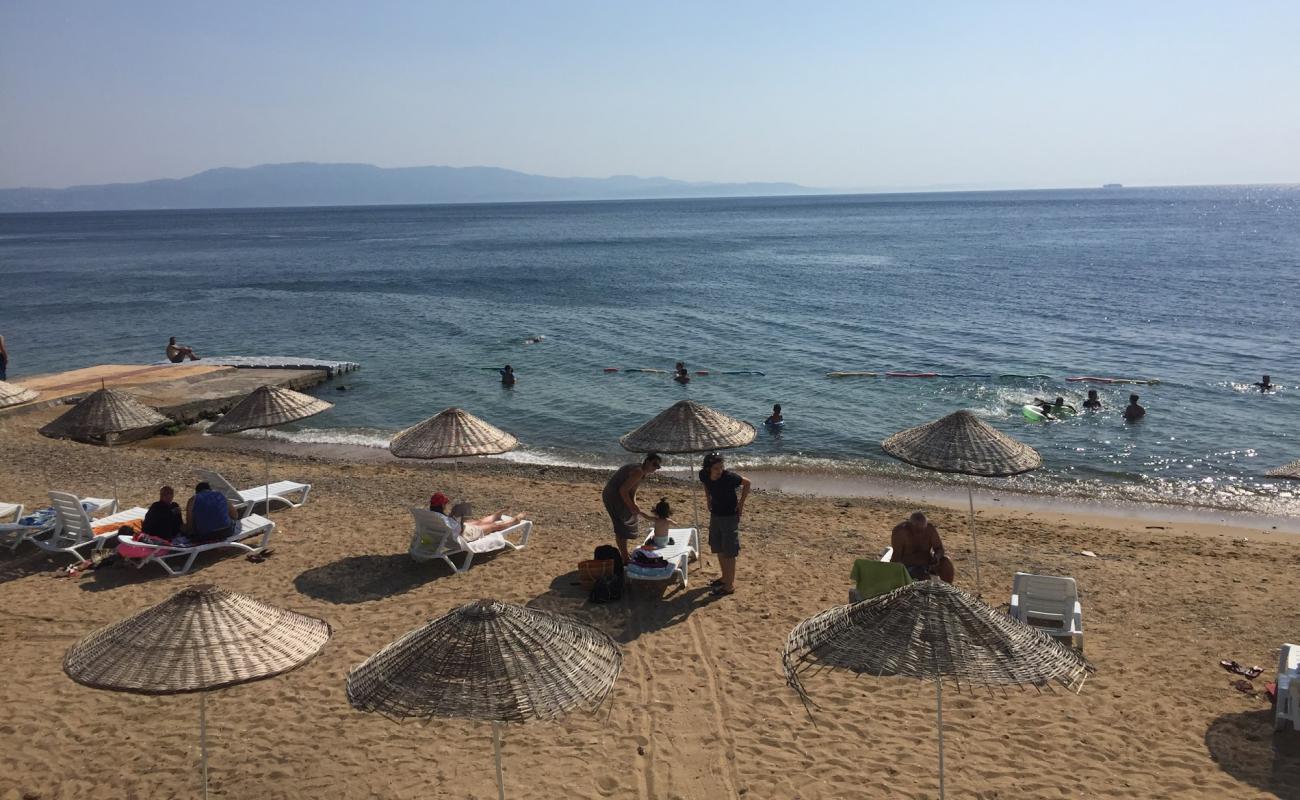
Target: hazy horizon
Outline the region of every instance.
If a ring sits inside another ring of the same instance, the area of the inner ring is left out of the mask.
[[[1300,183],[1300,55],[1289,40],[1300,24],[1300,5],[1276,2],[1234,6],[1188,2],[1174,11],[1109,2],[1077,7],[1014,3],[897,8],[834,4],[799,10],[773,3],[627,8],[586,2],[540,6],[385,3],[363,7],[340,3],[224,4],[218,7],[177,7],[159,2],[11,1],[0,8],[0,187],[59,187],[180,178],[214,168],[297,162],[373,164],[379,166],[490,166],[555,177],[659,176],[689,182],[788,182],[835,192],[1086,187],[1110,182],[1149,186]]]

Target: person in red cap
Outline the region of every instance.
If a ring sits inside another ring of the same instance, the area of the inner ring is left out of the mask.
[[[450,498],[441,492],[435,492],[430,499],[430,510],[442,516],[451,530],[458,534],[463,535],[466,540],[473,541],[484,536],[509,528],[528,518],[521,514],[512,514],[507,511],[502,511],[474,520],[463,521],[452,515]]]

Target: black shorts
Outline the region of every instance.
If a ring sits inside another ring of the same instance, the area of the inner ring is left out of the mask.
[[[724,516],[710,515],[708,539],[711,552],[718,555],[729,557],[737,557],[740,550],[739,535],[739,515]]]

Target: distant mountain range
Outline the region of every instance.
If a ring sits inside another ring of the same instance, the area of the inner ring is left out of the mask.
[[[241,168],[216,168],[183,178],[50,189],[28,188],[0,189],[0,212],[19,212],[375,205],[746,196],[813,194],[820,191],[791,183],[705,183],[680,181],[659,177],[614,176],[606,178],[564,178],[535,175],[494,167],[451,167],[439,166],[384,168],[363,164],[287,163]]]

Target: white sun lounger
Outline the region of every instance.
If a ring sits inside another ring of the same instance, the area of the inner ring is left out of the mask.
[[[1293,730],[1300,731],[1300,645],[1287,643],[1282,645],[1278,663],[1276,688],[1277,696],[1274,724],[1275,730],[1283,730],[1287,722],[1291,723]]]
[[[71,493],[50,491],[49,496],[58,521],[52,529],[27,534],[25,540],[48,552],[69,554],[79,561],[86,558],[86,551],[101,548],[114,537],[110,535],[96,536],[93,529],[98,526],[121,524],[143,518],[146,512],[145,508],[135,508],[93,520],[83,503],[98,506],[100,510],[112,509],[116,512],[116,501],[93,498],[79,498]]]
[[[201,480],[209,483],[213,489],[221,492],[230,501],[247,513],[256,503],[265,503],[269,494],[272,504],[278,503],[290,508],[297,508],[306,503],[312,485],[285,480],[241,490],[237,488],[218,472],[198,468],[195,473]]]
[[[1057,639],[1067,639],[1069,644],[1083,650],[1084,636],[1081,607],[1074,578],[1047,576],[1016,572],[1013,581],[1013,592],[1010,605],[1010,616],[1038,629]]]
[[[119,544],[150,551],[134,564],[139,569],[150,563],[156,563],[172,576],[183,575],[190,571],[199,555],[208,551],[225,548],[235,548],[250,555],[264,550],[276,526],[273,522],[259,515],[249,514],[238,521],[241,529],[225,540],[188,546],[175,546],[159,545],[142,541],[135,537],[121,536],[118,540]],[[256,547],[246,545],[242,540],[261,535],[261,540]]]
[[[501,531],[483,536],[473,541],[469,541],[446,525],[442,516],[430,510],[419,508],[411,508],[415,523],[415,531],[411,540],[409,551],[412,558],[421,563],[442,559],[456,574],[466,572],[471,566],[475,555],[506,549],[520,550],[526,546],[531,535],[533,522],[523,520]],[[464,557],[459,567],[451,558],[462,553]],[[521,536],[517,542],[507,538],[514,535]]]
[[[22,504],[13,504],[0,502],[0,521],[9,518],[15,523],[22,518],[22,514],[24,507]]]
[[[656,549],[657,554],[669,563],[669,567],[655,569],[629,564],[625,566],[624,575],[627,580],[642,582],[651,582],[674,580],[684,589],[688,585],[689,571],[689,562],[698,558],[699,540],[698,528],[679,528],[668,530],[669,537],[673,544]],[[654,536],[652,530],[646,538]]]

